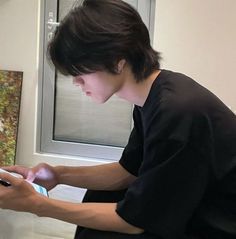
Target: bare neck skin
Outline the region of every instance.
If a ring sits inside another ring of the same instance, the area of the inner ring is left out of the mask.
[[[160,73],[162,71],[158,70],[154,71],[152,74],[145,79],[140,82],[136,82],[135,78],[128,64],[126,64],[124,68],[122,73],[124,78],[122,87],[120,89],[116,94],[119,97],[126,100],[131,103],[141,107],[143,106],[147,98],[150,91],[152,85],[154,81]]]

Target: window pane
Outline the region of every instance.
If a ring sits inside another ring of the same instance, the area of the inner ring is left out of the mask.
[[[75,3],[80,3],[84,0],[44,0],[42,9],[44,18],[43,19],[42,32],[44,39],[44,44],[41,45],[43,56],[40,61],[43,70],[39,90],[39,97],[43,99],[40,105],[41,113],[41,120],[39,124],[39,132],[37,140],[38,151],[43,152],[70,155],[100,159],[119,160],[122,154],[123,148],[126,143],[132,127],[132,110],[133,106],[115,97],[105,104],[104,105],[96,104],[80,92],[78,87],[73,86],[72,79],[58,74],[48,63],[46,55],[48,41],[50,40],[55,29],[54,22],[62,20]],[[126,0],[128,3],[133,5],[139,12],[149,30],[153,33],[155,0]]]
[[[114,96],[106,103],[102,105],[94,103],[90,98],[85,96],[78,88],[73,85],[71,78],[65,77],[57,73],[56,86],[55,113],[54,140],[67,141],[103,145],[108,145],[121,147],[125,147],[132,125],[132,105]],[[60,0],[58,10],[59,22],[73,6],[76,1],[74,0]],[[127,1],[137,7],[137,0],[132,1]]]
[[[78,142],[96,144],[118,146],[123,147],[127,142],[131,127],[132,105],[114,96],[109,101],[104,104],[96,104],[88,97],[81,92],[79,88],[74,86],[72,82],[72,78],[65,77],[61,75],[58,75],[56,85],[56,97],[55,118],[54,139],[57,140]]]
[[[59,9],[58,16],[59,20],[62,20],[69,11],[74,5],[76,3],[80,3],[83,1],[81,0],[77,0],[79,1],[73,0],[59,0]]]

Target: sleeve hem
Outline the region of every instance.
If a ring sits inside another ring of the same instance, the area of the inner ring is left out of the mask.
[[[125,221],[133,226],[143,229],[145,232],[145,228],[143,228],[143,226],[133,221],[132,218],[131,218],[122,211],[122,205],[119,204],[122,204],[122,201],[121,201],[117,203],[116,213]]]
[[[132,171],[132,170],[127,167],[127,164],[126,166],[124,160],[120,160],[119,163],[123,168],[131,174],[137,177],[137,176],[138,175],[133,172]]]

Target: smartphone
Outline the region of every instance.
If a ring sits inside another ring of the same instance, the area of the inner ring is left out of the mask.
[[[36,191],[41,194],[48,197],[48,191],[46,190],[47,189],[37,184],[26,181],[31,184]],[[23,178],[22,175],[16,173],[12,173],[0,168],[0,173],[7,173],[15,177],[22,178]],[[5,181],[0,178],[0,184],[7,187],[11,186],[11,184],[9,182]]]
[[[49,196],[48,193],[47,189],[37,184],[29,182],[34,188],[37,192],[43,195],[48,197]]]

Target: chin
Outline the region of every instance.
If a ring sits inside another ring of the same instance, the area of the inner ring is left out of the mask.
[[[112,94],[100,94],[94,95],[96,94],[91,94],[90,96],[92,101],[100,104],[103,104],[109,100],[112,96]]]
[[[100,98],[92,98],[92,99],[95,103],[102,104],[103,104],[108,101],[109,97],[108,99]]]

